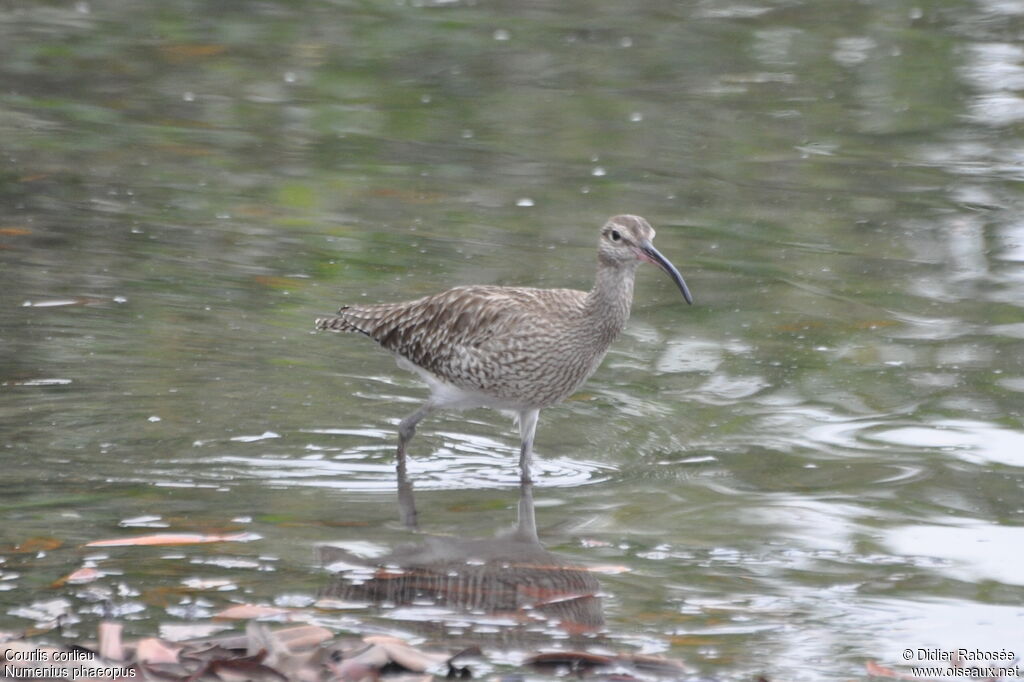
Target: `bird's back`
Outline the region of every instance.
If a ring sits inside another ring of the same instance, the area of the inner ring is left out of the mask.
[[[335,317],[317,320],[318,329],[363,333],[397,355],[445,383],[498,399],[512,405],[544,407],[567,397],[594,371],[608,347],[587,333],[586,292],[567,289],[543,289],[489,286],[463,286],[416,300],[401,303],[344,306]]]

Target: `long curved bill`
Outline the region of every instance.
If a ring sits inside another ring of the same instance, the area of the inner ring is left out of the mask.
[[[656,249],[651,242],[646,240],[640,245],[639,249],[644,259],[657,266],[669,275],[680,290],[684,298],[688,304],[693,304],[693,298],[683,278],[675,266]]]

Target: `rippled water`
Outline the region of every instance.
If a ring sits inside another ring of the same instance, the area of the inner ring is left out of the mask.
[[[9,2],[0,12],[0,458],[0,630],[43,627],[51,638],[87,637],[103,615],[123,619],[132,633],[183,637],[233,627],[211,617],[234,602],[278,605],[343,631],[387,631],[441,642],[482,641],[493,665],[516,665],[529,651],[562,647],[664,653],[720,679],[850,679],[870,661],[905,671],[904,648],[1018,650],[1024,630],[1024,423],[1024,206],[1024,100],[1024,12],[1016,2],[664,2],[604,7],[542,2],[503,6],[471,3],[143,4]],[[518,518],[517,434],[508,419],[486,410],[436,416],[420,425],[409,467],[421,533],[401,525],[393,456],[395,426],[425,397],[424,387],[365,339],[311,333],[313,318],[345,302],[408,299],[467,282],[589,288],[597,228],[608,215],[641,213],[657,227],[657,245],[684,273],[698,301],[691,309],[656,269],[641,269],[631,324],[583,392],[540,416],[534,498],[541,555],[556,570],[495,577],[534,600],[468,607],[444,591],[403,599],[346,592],[383,556],[412,572],[450,570],[435,556],[509,551],[491,539]],[[176,547],[84,548],[85,542],[161,531],[247,534],[242,541]],[[598,598],[569,613],[543,615],[538,606],[570,592],[555,576],[599,581]],[[95,566],[104,576],[81,586],[54,583],[81,565]]]

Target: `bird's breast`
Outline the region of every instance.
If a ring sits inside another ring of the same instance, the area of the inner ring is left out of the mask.
[[[457,364],[461,369],[458,384],[528,406],[545,407],[560,402],[577,390],[596,370],[610,345],[600,338],[588,338],[587,334],[552,333],[542,338],[534,337],[530,339],[506,339],[500,344],[494,344],[486,348],[463,348]]]

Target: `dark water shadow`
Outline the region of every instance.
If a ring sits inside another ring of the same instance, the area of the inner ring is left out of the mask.
[[[424,635],[483,646],[499,646],[507,648],[584,638],[593,644],[605,626],[599,583],[592,571],[546,549],[538,538],[532,484],[523,482],[520,487],[516,524],[489,537],[464,537],[421,534],[415,541],[398,544],[384,555],[369,560],[340,547],[322,546],[318,549],[320,562],[335,574],[319,597],[367,605],[390,623]],[[413,489],[402,468],[398,469],[398,499],[402,521],[412,530],[418,530]]]

